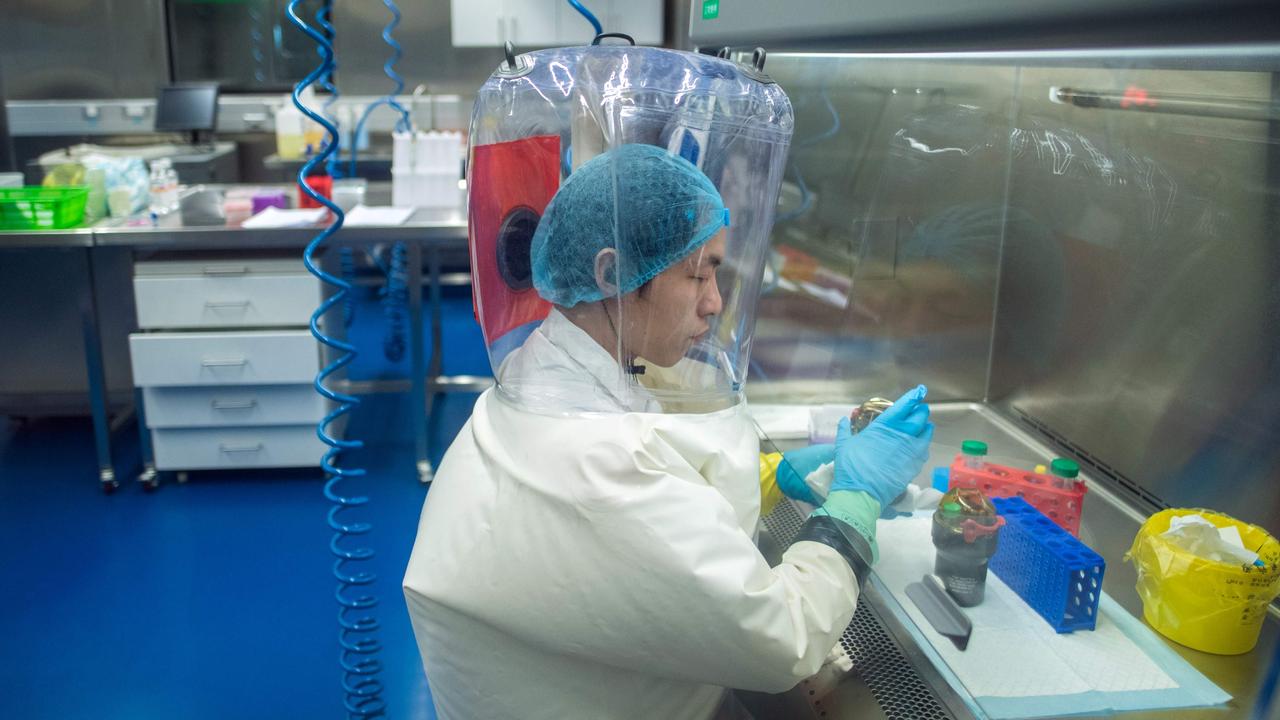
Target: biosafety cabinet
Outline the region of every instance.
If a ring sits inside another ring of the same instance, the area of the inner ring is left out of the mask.
[[[1105,594],[1143,624],[1135,569],[1124,559],[1144,518],[1165,507],[1211,508],[1280,534],[1280,74],[1280,34],[1273,9],[1257,3],[966,3],[964,13],[915,3],[797,2],[782,8],[750,0],[694,1],[690,7],[692,44],[748,57],[757,45],[768,49],[766,72],[788,93],[797,115],[755,335],[748,393],[767,433],[781,445],[807,441],[806,412],[927,384],[939,429],[926,473],[951,462],[964,439],[984,439],[996,454],[1029,467],[1060,455],[1078,460],[1089,487],[1079,538],[1106,558]],[[941,663],[873,582],[843,642],[855,669],[822,702],[763,699],[759,716],[934,718],[1060,715],[1083,704],[1070,691],[1029,702],[1021,714],[957,685],[974,646],[951,666]],[[1160,638],[1165,648],[1231,697],[1222,710],[1153,708],[1140,702],[1106,708],[1136,718],[1250,717],[1277,643],[1274,606],[1253,652],[1237,656],[1211,656]],[[783,548],[803,512],[785,504],[765,524]]]

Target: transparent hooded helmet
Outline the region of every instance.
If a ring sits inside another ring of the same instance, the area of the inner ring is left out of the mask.
[[[596,46],[535,52],[499,69],[480,89],[473,114],[469,158],[470,235],[474,301],[501,398],[537,412],[709,412],[741,403],[769,235],[794,118],[786,94],[759,71],[721,59],[664,49]]]

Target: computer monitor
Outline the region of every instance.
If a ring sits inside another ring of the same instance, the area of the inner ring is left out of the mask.
[[[160,132],[176,132],[191,133],[193,142],[198,144],[201,133],[212,133],[216,126],[219,89],[216,83],[191,83],[170,85],[162,88],[157,100],[154,129]]]

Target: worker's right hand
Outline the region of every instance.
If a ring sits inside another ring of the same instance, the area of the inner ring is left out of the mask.
[[[879,503],[881,510],[890,505],[923,468],[935,427],[929,420],[929,406],[923,402],[928,388],[919,386],[904,395],[858,434],[851,434],[849,418],[842,418],[838,427],[835,448],[835,474],[830,491],[862,491]]]

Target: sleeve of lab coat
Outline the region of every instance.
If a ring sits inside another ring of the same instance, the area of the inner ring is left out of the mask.
[[[831,546],[817,542],[797,542],[789,548],[778,566],[771,568],[738,523],[731,506],[719,492],[703,483],[695,471],[669,457],[633,457],[627,448],[594,452],[585,459],[591,476],[613,478],[613,485],[598,497],[580,497],[579,507],[596,540],[583,560],[582,582],[594,590],[578,597],[583,622],[557,630],[557,637],[539,638],[568,652],[640,672],[708,684],[770,692],[783,692],[817,671],[851,619],[858,599],[858,582],[848,560]]]

